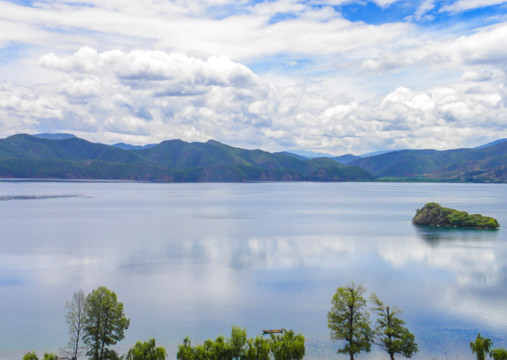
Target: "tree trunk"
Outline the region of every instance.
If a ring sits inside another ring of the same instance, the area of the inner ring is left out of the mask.
[[[388,351],[391,360],[395,360],[394,358],[394,354],[392,350],[392,341],[391,328],[391,319],[390,310],[389,306],[386,307],[387,315],[387,328],[389,331],[388,336],[389,342],[389,346],[391,347]]]
[[[354,305],[350,306],[349,328],[349,345],[350,349],[352,346],[353,340],[354,342],[353,336],[353,332],[354,320],[353,316],[354,310]],[[351,348],[350,350],[350,360],[354,360],[354,354]]]

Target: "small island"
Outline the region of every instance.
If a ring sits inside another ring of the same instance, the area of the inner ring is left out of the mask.
[[[426,203],[423,208],[416,211],[416,215],[412,218],[412,223],[416,225],[425,225],[441,227],[471,228],[482,229],[498,229],[500,226],[496,219],[478,214],[473,214],[471,215],[464,211],[460,211],[453,209],[443,207],[437,203]]]

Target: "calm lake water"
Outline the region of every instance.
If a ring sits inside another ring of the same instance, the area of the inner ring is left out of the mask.
[[[263,329],[284,327],[306,335],[307,359],[335,359],[338,345],[330,340],[327,319],[331,299],[337,288],[354,281],[374,292],[388,304],[397,306],[420,346],[416,359],[473,359],[468,345],[479,333],[492,339],[495,347],[507,346],[507,236],[505,231],[455,230],[420,228],[413,226],[410,221],[416,210],[432,200],[449,207],[495,217],[507,227],[507,186],[488,184],[320,183],[192,184],[151,184],[141,183],[0,181],[0,359],[20,358],[29,350],[56,352],[66,344],[65,304],[79,288],[87,293],[101,285],[114,290],[124,305],[131,324],[120,347],[121,352],[137,341],[155,337],[158,344],[168,347],[169,359],[174,359],[177,348],[187,334],[196,343],[222,334],[229,337],[231,324],[244,327],[250,337],[260,334]],[[372,353],[357,357],[368,359],[387,358],[374,347]]]

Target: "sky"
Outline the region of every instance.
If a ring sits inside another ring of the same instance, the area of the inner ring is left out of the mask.
[[[339,155],[349,153],[358,154],[381,150],[474,147],[507,136],[507,1],[497,0],[163,0],[0,0],[0,138],[19,133],[70,133],[90,141],[110,144],[121,142],[137,145],[149,144],[171,139],[200,142],[212,139],[234,146],[271,151],[304,150]]]

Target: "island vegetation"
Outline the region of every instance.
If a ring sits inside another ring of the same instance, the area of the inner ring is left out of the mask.
[[[71,301],[66,303],[66,320],[70,336],[68,344],[59,355],[46,352],[41,360],[81,360],[85,354],[88,360],[165,360],[168,355],[164,346],[157,346],[154,338],[144,341],[139,341],[123,355],[119,355],[112,347],[124,338],[130,323],[129,319],[125,316],[123,303],[119,302],[115,293],[102,285],[86,296],[81,290],[74,293]],[[373,292],[369,298],[370,307],[376,319],[373,326],[371,322],[365,288],[352,282],[348,285],[338,288],[331,302],[331,309],[328,314],[328,324],[331,334],[331,339],[340,342],[339,354],[346,354],[352,360],[362,352],[370,352],[372,344],[377,345],[393,360],[399,355],[410,358],[419,351],[413,335],[399,316],[401,311],[395,307],[388,306]],[[233,325],[230,338],[219,335],[215,340],[209,339],[193,347],[188,335],[178,347],[176,360],[303,360],[306,352],[304,336],[291,330],[264,331],[269,337],[257,336],[253,338],[247,338],[246,330]],[[476,356],[478,360],[484,360],[487,354],[495,360],[507,360],[507,350],[500,348],[492,349],[493,341],[478,334],[476,340],[470,343],[470,349]],[[34,351],[24,354],[23,360],[40,360]]]
[[[440,227],[470,228],[483,229],[498,229],[500,226],[497,220],[491,217],[484,216],[480,214],[470,214],[464,211],[460,211],[444,207],[437,203],[433,202],[424,205],[423,209],[418,209],[411,222],[416,225],[424,225]]]

